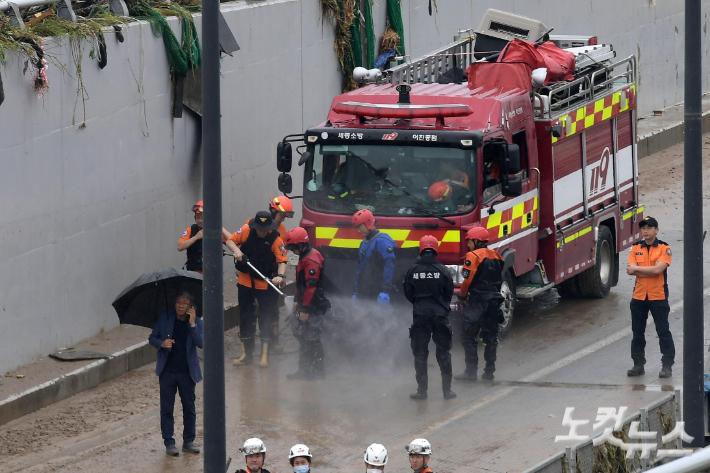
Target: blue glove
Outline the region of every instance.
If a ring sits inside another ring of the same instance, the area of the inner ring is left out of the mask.
[[[354,293],[351,300],[353,301],[351,302],[356,302],[358,297],[358,293],[356,293],[358,292]]]
[[[379,294],[378,298],[378,302],[380,307],[388,306],[390,303],[390,297],[388,293],[383,292]]]

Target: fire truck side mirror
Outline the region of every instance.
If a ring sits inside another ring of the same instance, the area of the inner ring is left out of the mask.
[[[502,185],[502,194],[507,197],[516,197],[522,195],[522,179],[519,177],[507,177],[507,179],[504,178]]]
[[[313,153],[309,151],[305,151],[301,156],[298,162],[298,166],[302,166],[306,163],[312,158],[313,154]]]
[[[290,175],[283,172],[278,179],[278,190],[284,194],[289,194],[293,191],[292,184],[292,179]]]
[[[520,147],[515,144],[509,144],[507,147],[508,169],[507,167],[508,174],[516,174],[520,172],[521,168]]]
[[[279,142],[277,146],[277,168],[279,172],[286,173],[290,172],[292,167],[292,148],[290,143],[283,141],[285,142]]]

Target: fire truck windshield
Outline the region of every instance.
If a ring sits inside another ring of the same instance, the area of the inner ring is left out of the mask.
[[[475,151],[445,147],[369,144],[349,144],[325,145],[315,146],[312,159],[306,164],[304,184],[304,203],[313,210],[331,213],[341,213],[367,209],[378,215],[424,216],[433,214],[438,216],[463,214],[472,211],[475,206],[475,195],[468,184],[476,182]]]

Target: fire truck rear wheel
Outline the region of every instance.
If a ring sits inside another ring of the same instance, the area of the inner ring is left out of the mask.
[[[604,226],[600,226],[598,239],[596,247],[596,260],[594,266],[578,276],[577,286],[580,290],[582,296],[596,298],[603,298],[609,293],[613,283],[613,277],[615,269],[614,247],[612,234],[608,227]]]
[[[501,288],[501,293],[504,299],[501,305],[501,310],[503,314],[504,321],[500,324],[499,331],[499,340],[505,338],[512,326],[515,307],[516,305],[516,289],[513,276],[510,271],[506,271],[504,275],[503,282]]]

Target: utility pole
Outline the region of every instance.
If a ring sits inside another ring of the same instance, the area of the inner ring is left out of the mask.
[[[202,44],[203,48],[202,85],[203,114],[202,126],[203,192],[204,200],[203,257],[204,371],[204,473],[226,473],[225,382],[224,349],[222,225],[221,148],[220,88],[219,0],[202,0]]]
[[[703,225],[702,212],[696,209],[702,209],[702,102],[702,75],[701,0],[685,0],[685,65],[684,130],[685,134],[684,151],[684,260],[683,269],[684,273],[683,298],[684,305],[683,320],[684,342],[683,351],[683,418],[685,422],[685,431],[695,439],[688,446],[695,447],[704,447],[704,422],[703,355],[704,333],[703,292]]]

